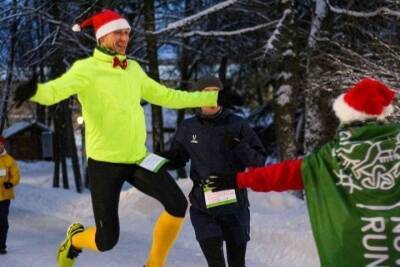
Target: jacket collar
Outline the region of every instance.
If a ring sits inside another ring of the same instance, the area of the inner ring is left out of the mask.
[[[94,58],[104,62],[108,62],[112,63],[113,62],[113,58],[116,57],[121,61],[127,59],[126,55],[119,55],[121,54],[111,55],[104,52],[100,49],[96,47],[93,53],[93,56]]]
[[[201,112],[200,108],[196,115],[199,120],[203,122],[215,122],[219,120],[219,119],[223,119],[227,117],[231,112],[230,110],[225,108],[221,108],[220,112],[218,113],[213,116],[205,116],[201,114]]]

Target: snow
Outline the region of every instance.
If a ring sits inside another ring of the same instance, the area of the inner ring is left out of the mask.
[[[295,55],[294,51],[291,49],[286,49],[282,54],[283,57],[294,57]]]
[[[400,11],[398,11],[392,10],[386,7],[381,7],[373,11],[369,12],[363,12],[350,10],[338,8],[331,5],[329,0],[327,0],[327,4],[329,5],[330,11],[331,11],[338,14],[344,14],[350,16],[361,18],[368,18],[380,15],[384,15],[393,16],[399,18],[400,16]]]
[[[292,92],[292,86],[286,84],[279,86],[277,93],[278,98],[277,99],[277,103],[282,106],[283,106],[289,103],[291,98]]]
[[[51,129],[47,126],[44,124],[37,122],[33,121],[23,121],[16,123],[5,129],[4,128],[3,135],[6,139],[7,138],[27,128],[32,125],[36,125],[40,128],[46,131],[51,131]]]
[[[165,81],[179,81],[181,76],[180,70],[178,69],[176,65],[171,64],[169,65],[159,65],[159,70],[160,80]]]
[[[191,24],[205,16],[209,15],[216,12],[224,9],[238,2],[238,0],[226,0],[228,1],[224,1],[204,10],[193,15],[182,19],[175,22],[171,23],[165,28],[155,32],[152,34],[160,34],[164,33],[181,28],[187,25],[187,24]]]
[[[63,238],[67,227],[71,222],[79,221],[86,225],[93,225],[93,219],[89,190],[79,194],[72,190],[56,189],[51,187],[53,162],[19,162],[22,175],[21,183],[16,189],[17,198],[11,203],[10,216],[10,229],[8,239],[8,254],[1,257],[0,266],[27,267],[38,267],[55,266],[55,253],[57,246]],[[320,266],[311,232],[305,203],[288,193],[256,193],[250,192],[251,212],[251,235],[252,239],[249,243],[247,255],[247,265],[254,267],[315,267]],[[145,262],[150,240],[153,224],[161,210],[160,205],[154,200],[129,186],[124,186],[120,199],[119,211],[121,226],[121,233],[119,242],[113,250],[103,253],[85,251],[79,256],[76,267],[127,266],[140,266]],[[193,230],[188,218],[165,266],[184,267],[201,267],[206,266],[205,260],[195,239]],[[191,187],[190,179],[178,180],[179,185],[187,195]],[[71,177],[71,186],[73,182]]]
[[[310,49],[314,49],[316,44],[316,37],[319,32],[320,31],[323,19],[326,17],[327,10],[327,6],[325,0],[316,0],[315,3],[315,15],[312,21],[311,26],[308,42],[308,46]]]
[[[187,32],[180,34],[176,35],[179,37],[185,37],[183,38],[191,37],[196,35],[203,36],[214,36],[212,37],[221,36],[227,36],[240,35],[245,33],[254,31],[268,27],[273,26],[277,23],[277,21],[274,21],[270,22],[254,26],[231,31],[201,31],[199,30]]]
[[[292,73],[286,72],[284,71],[279,74],[278,75],[278,79],[282,79],[281,78],[285,81],[289,80],[293,75]]]
[[[281,33],[281,29],[283,26],[283,24],[288,16],[292,13],[292,11],[289,7],[288,9],[285,9],[281,18],[277,24],[272,34],[268,40],[266,45],[264,54],[267,54],[272,51],[276,49],[275,48],[274,42],[279,40],[279,37]]]

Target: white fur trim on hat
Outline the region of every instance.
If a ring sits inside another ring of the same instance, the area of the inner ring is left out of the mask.
[[[98,29],[96,32],[96,38],[97,40],[111,32],[118,30],[125,29],[129,29],[131,28],[129,24],[126,19],[122,18],[120,19],[114,20],[110,22],[105,24],[99,28]]]
[[[72,30],[75,32],[80,32],[81,30],[81,28],[79,24],[75,24],[74,26],[73,24]]]
[[[333,105],[333,109],[336,115],[342,124],[343,123],[347,123],[355,121],[362,121],[373,118],[376,118],[381,120],[390,115],[393,111],[393,105],[391,104],[385,107],[381,115],[373,115],[362,112],[355,109],[345,102],[344,97],[345,94],[341,94],[334,102]]]

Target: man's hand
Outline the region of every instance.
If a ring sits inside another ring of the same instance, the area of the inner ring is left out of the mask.
[[[16,106],[17,108],[21,106],[23,102],[27,100],[36,94],[37,88],[37,76],[35,73],[32,78],[27,82],[22,83],[17,86],[15,90],[14,97],[14,101],[16,102]]]
[[[13,187],[14,185],[10,182],[4,182],[3,186],[4,186],[5,189],[9,189]]]
[[[231,150],[235,148],[236,146],[240,144],[240,140],[239,138],[234,136],[231,134],[226,134],[224,137],[224,143],[225,147],[226,147]]]
[[[237,188],[236,177],[236,173],[225,173],[223,174],[213,174],[209,176],[208,182],[208,186],[211,187],[213,192],[218,191],[224,190],[233,189]]]

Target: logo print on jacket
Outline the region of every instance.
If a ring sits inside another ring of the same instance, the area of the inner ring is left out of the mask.
[[[193,136],[192,134],[192,139],[190,143],[198,144],[197,137],[195,134]]]
[[[395,186],[396,180],[400,178],[400,134],[397,135],[395,140],[391,139],[383,140],[375,142],[371,141],[355,141],[351,140],[352,134],[350,131],[344,131],[340,133],[340,140],[339,147],[334,149],[333,153],[336,155],[342,165],[340,171],[334,171],[339,180],[337,184],[349,188],[349,193],[352,194],[354,190],[372,189],[389,190]]]

